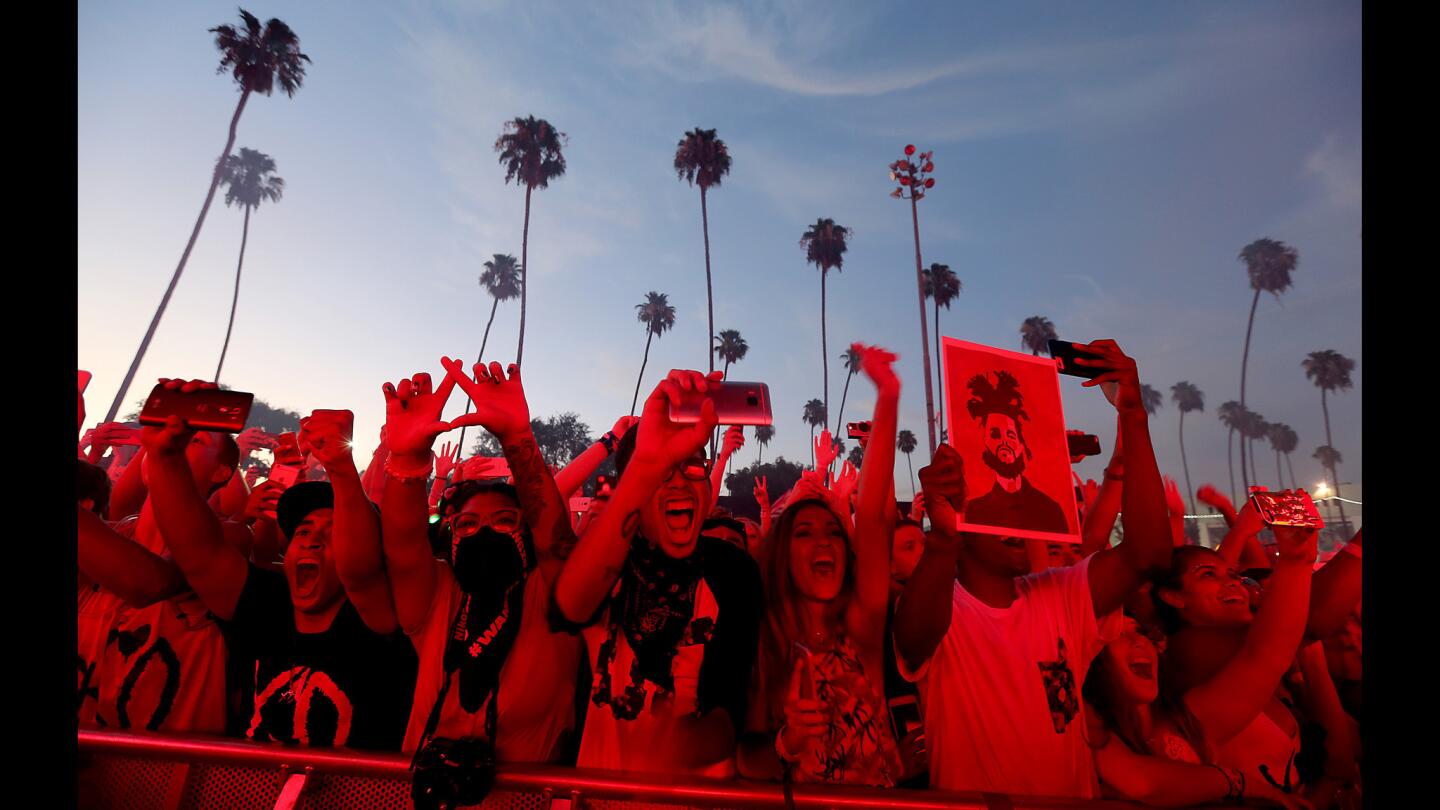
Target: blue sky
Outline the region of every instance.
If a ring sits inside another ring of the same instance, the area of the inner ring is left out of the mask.
[[[1259,236],[1285,240],[1302,256],[1291,293],[1259,302],[1248,390],[1251,407],[1300,433],[1295,472],[1312,486],[1322,475],[1309,453],[1324,440],[1319,397],[1299,366],[1308,351],[1329,348],[1360,358],[1360,4],[1349,2],[898,4],[824,3],[455,3],[314,2],[247,5],[259,18],[284,18],[314,61],[300,93],[251,99],[236,143],[271,154],[287,184],[284,200],[253,215],[236,325],[223,381],[285,407],[354,409],[362,465],[384,419],[380,384],[477,351],[491,303],[476,282],[491,253],[520,253],[523,191],[507,184],[492,147],[505,119],[534,113],[568,134],[568,173],[533,198],[525,377],[534,415],[576,410],[599,434],[628,409],[646,338],[633,309],[650,289],[670,294],[678,324],[652,347],[646,391],[671,367],[705,367],[705,293],[698,190],[677,181],[670,162],[679,136],[695,126],[717,129],[733,154],[733,172],[709,197],[716,327],[741,330],[751,351],[731,377],[770,382],[778,432],[764,456],[808,457],[802,403],[821,394],[818,275],[796,242],[808,223],[825,216],[855,229],[843,270],[828,279],[832,411],[845,382],[838,356],[852,339],[884,345],[901,355],[901,425],[924,437],[924,399],[908,204],[888,197],[887,165],[907,142],[935,152],[937,186],[919,210],[923,261],[949,263],[965,289],[940,322],[945,335],[1017,350],[1022,319],[1043,314],[1070,340],[1115,337],[1158,390],[1186,378],[1206,393],[1206,411],[1185,420],[1192,482],[1226,482],[1225,438],[1214,407],[1237,396],[1249,291],[1237,252]],[[89,409],[101,415],[119,384],[188,237],[237,97],[205,29],[237,20],[233,2],[79,4],[78,181],[79,365],[94,372]],[[211,376],[224,337],[243,217],[217,200],[128,399],[137,401],[156,376]],[[1330,399],[1334,443],[1345,456],[1340,480],[1360,483],[1360,367],[1355,390]],[[1098,394],[1063,379],[1067,423],[1113,441],[1113,412]],[[1170,402],[1151,421],[1161,470],[1180,476],[1177,413]],[[486,355],[513,360],[519,305],[501,305]],[[846,405],[847,422],[873,406],[873,388],[857,377]],[[1081,474],[1099,478],[1104,457],[1081,463]],[[1260,456],[1261,479],[1273,479],[1274,455]],[[753,439],[738,460],[754,460]]]

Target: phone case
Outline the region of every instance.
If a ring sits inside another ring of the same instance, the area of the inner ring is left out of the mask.
[[[297,483],[299,479],[301,471],[298,466],[286,464],[275,464],[271,468],[267,481],[273,482],[287,489]]]
[[[219,390],[206,390],[187,393],[157,385],[151,392],[139,416],[141,425],[163,425],[172,414],[182,418],[188,427],[199,430],[238,433],[243,430],[254,399],[253,393]]]
[[[1273,491],[1251,491],[1251,501],[1262,520],[1268,526],[1289,526],[1314,529],[1323,528],[1324,524],[1317,508],[1307,491],[1301,490]]]
[[[701,404],[707,398],[714,402],[719,425],[761,426],[773,424],[770,396],[767,384],[752,382],[727,382],[718,385],[710,384],[710,390],[703,394],[690,393],[683,397],[679,406],[671,404],[669,414],[671,421],[682,424],[699,423]]]
[[[1093,379],[1111,370],[1106,368],[1080,365],[1074,362],[1075,358],[1099,359],[1098,355],[1076,349],[1072,342],[1057,340],[1049,340],[1049,351],[1056,364],[1060,374],[1088,379]]]
[[[276,445],[273,450],[274,462],[279,465],[290,465],[298,467],[305,463],[298,447],[298,436],[294,433],[282,433],[276,439]]]

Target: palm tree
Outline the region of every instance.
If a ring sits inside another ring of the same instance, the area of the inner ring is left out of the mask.
[[[858,469],[862,466],[863,462],[864,452],[863,448],[857,444],[855,447],[851,448],[847,456],[847,459],[851,465]]]
[[[1311,456],[1321,463],[1324,469],[1330,472],[1333,479],[1335,467],[1344,460],[1339,451],[1327,444],[1317,447]],[[1331,499],[1327,499],[1327,518],[1333,518],[1331,503],[1342,508],[1341,516],[1342,524],[1345,520],[1342,503],[1339,499],[1339,493],[1335,492]]]
[[[820,218],[804,232],[799,244],[806,252],[806,260],[821,270],[821,305],[823,389],[822,399],[828,415],[828,350],[826,338],[826,279],[829,269],[842,270],[843,256],[847,249],[847,239],[852,235],[852,230],[836,224],[832,219]],[[819,424],[824,425],[825,419]]]
[[[743,360],[748,352],[748,344],[737,330],[727,329],[721,331],[715,339],[714,354],[719,356],[725,362],[724,375],[728,380],[728,369],[731,364]]]
[[[1204,411],[1204,401],[1203,394],[1197,386],[1187,381],[1181,381],[1172,386],[1172,398],[1180,412],[1179,437],[1183,468],[1190,513],[1195,514],[1193,490],[1188,471],[1188,462],[1185,450],[1183,429],[1185,413],[1195,411]]]
[[[492,259],[483,263],[485,270],[479,277],[479,284],[492,296],[492,311],[489,317],[476,363],[482,362],[488,342],[488,337],[500,302],[514,299],[520,295],[520,266],[513,255],[505,254],[493,254]],[[466,427],[462,426],[462,431],[459,438],[458,445],[463,448]],[[472,403],[468,396],[464,413],[469,414]]]
[[[912,500],[917,490],[916,489],[911,454],[918,446],[917,440],[913,432],[907,429],[898,430],[897,437],[897,449],[906,455],[907,461],[907,467],[910,473],[910,478],[912,485]]]
[[[707,289],[708,344],[713,344],[715,340],[711,270],[708,236],[708,222],[707,191],[711,186],[718,187],[723,177],[730,172],[731,160],[725,143],[716,137],[716,129],[705,130],[698,128],[686,133],[678,143],[673,164],[679,178],[700,187],[702,211],[702,230],[704,237]],[[713,357],[709,368],[713,372]]]
[[[1242,453],[1242,473],[1244,472],[1245,452],[1248,447],[1250,468],[1249,473],[1250,481],[1258,484],[1258,475],[1256,471],[1253,444],[1255,440],[1265,439],[1268,433],[1268,423],[1262,415],[1257,412],[1244,409],[1241,431],[1243,438],[1241,443]],[[1249,483],[1246,483],[1246,490],[1248,493]]]
[[[848,388],[852,379],[861,369],[861,354],[852,344],[840,357],[844,363],[847,374],[839,412],[837,416],[837,423],[834,434],[839,435],[843,422],[843,411],[848,395]]]
[[[1240,428],[1242,417],[1241,405],[1236,401],[1227,401],[1218,408],[1217,413],[1218,418],[1227,428],[1227,462],[1229,471],[1230,493],[1232,503],[1236,498],[1233,457],[1234,435]]]
[[[1248,356],[1255,313],[1261,292],[1269,292],[1279,300],[1279,294],[1292,286],[1291,275],[1298,266],[1298,251],[1279,241],[1263,238],[1246,245],[1238,255],[1238,259],[1245,263],[1251,287],[1254,291],[1249,317],[1242,359],[1242,372],[1239,403],[1244,408],[1246,401],[1246,379],[1248,367]],[[1242,480],[1248,493],[1249,482],[1245,477],[1246,443],[1241,442],[1241,458]]]
[[[1295,436],[1294,432],[1289,426],[1282,423],[1269,423],[1266,438],[1274,451],[1276,460],[1278,489],[1286,488],[1281,462],[1282,449],[1286,444],[1287,436]]]
[[[1323,350],[1310,353],[1302,363],[1307,376],[1322,392],[1322,410],[1326,432],[1326,448],[1331,448],[1334,461],[1338,463],[1340,459],[1339,451],[1334,451],[1329,420],[1327,394],[1332,391],[1343,391],[1351,388],[1353,384],[1350,375],[1355,367],[1355,361],[1333,350]],[[1340,494],[1338,476],[1334,464],[1329,464],[1327,468],[1331,476],[1337,498]],[[1335,500],[1339,506],[1342,524],[1346,521],[1342,501]]]
[[[1025,319],[1020,329],[1022,337],[1021,349],[1028,349],[1032,351],[1032,355],[1037,356],[1042,353],[1049,354],[1048,341],[1057,338],[1056,330],[1052,322],[1047,318],[1039,316],[1033,316]]]
[[[225,203],[227,207],[237,204],[244,208],[244,222],[231,311],[224,343],[213,381],[218,383],[232,333],[239,292],[245,250],[248,239],[248,227],[252,210],[258,207],[263,201],[278,202],[283,195],[285,184],[283,179],[273,174],[276,168],[274,160],[263,153],[242,147],[239,156],[227,155],[222,162],[221,181],[227,188]]]
[[[528,230],[533,189],[547,189],[549,181],[564,176],[566,165],[561,146],[569,143],[565,134],[556,130],[548,121],[529,116],[524,118],[517,117],[506,123],[494,146],[495,151],[499,153],[499,162],[506,167],[506,185],[513,180],[525,186],[525,210],[522,234],[521,279],[521,310],[516,365],[522,364],[527,310],[528,266]]]
[[[1295,488],[1297,484],[1290,455],[1298,446],[1298,434],[1286,425],[1284,432],[1278,437],[1279,441],[1277,448],[1285,457],[1286,467],[1289,474],[1291,488]]]
[[[302,86],[309,57],[300,51],[299,39],[285,23],[277,19],[268,20],[263,28],[256,17],[241,8],[243,31],[227,24],[210,29],[221,55],[218,72],[230,72],[242,92],[231,119],[226,143],[212,173],[211,183],[194,227],[167,288],[104,421],[113,422],[116,416],[176,287],[200,232],[220,181],[225,159],[233,149],[239,121],[251,93],[270,96],[276,83],[289,98]]]
[[[775,432],[773,425],[760,425],[755,428],[755,437],[757,444],[757,467],[759,466],[763,453],[763,448],[773,439]]]
[[[637,320],[646,325],[647,339],[644,358],[637,382],[630,415],[633,416],[638,399],[638,395],[645,368],[648,363],[648,354],[653,338],[673,327],[675,320],[675,308],[668,304],[668,295],[651,291],[646,294],[645,301],[635,306],[637,313]]]
[[[963,286],[957,275],[945,264],[933,263],[923,274],[924,295],[935,302],[935,331],[934,336],[936,356],[937,401],[940,407],[935,416],[942,443],[945,439],[943,380],[943,357],[940,346],[941,338],[939,320],[941,305],[948,310],[961,291]]]
[[[1147,384],[1141,383],[1141,392],[1142,404],[1147,414],[1153,416],[1156,412],[1163,404],[1164,399],[1162,393]]]
[[[805,404],[803,412],[803,419],[810,428],[810,441],[812,456],[812,468],[815,464],[814,449],[814,436],[816,428],[823,428],[827,420],[825,405],[820,399],[812,399]]]

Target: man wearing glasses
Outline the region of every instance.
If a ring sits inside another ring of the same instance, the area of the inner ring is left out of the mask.
[[[604,511],[587,526],[555,585],[553,622],[577,629],[584,637],[593,671],[592,690],[577,766],[624,770],[733,776],[736,730],[744,721],[746,694],[757,647],[764,602],[758,567],[743,549],[700,533],[712,500],[709,464],[703,450],[717,421],[712,402],[705,400],[698,424],[677,424],[669,418],[670,405],[705,392],[708,384],[720,381],[720,372],[672,371],[647,399],[640,424],[623,438],[616,456],[619,480]]]

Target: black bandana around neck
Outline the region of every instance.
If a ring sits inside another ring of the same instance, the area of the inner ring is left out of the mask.
[[[471,537],[456,540],[452,547],[452,569],[464,596],[445,648],[444,667],[447,677],[458,669],[459,701],[465,711],[473,713],[480,709],[486,698],[497,692],[500,670],[519,633],[527,574],[533,566],[533,552],[527,539],[520,535],[502,533],[487,526]]]

